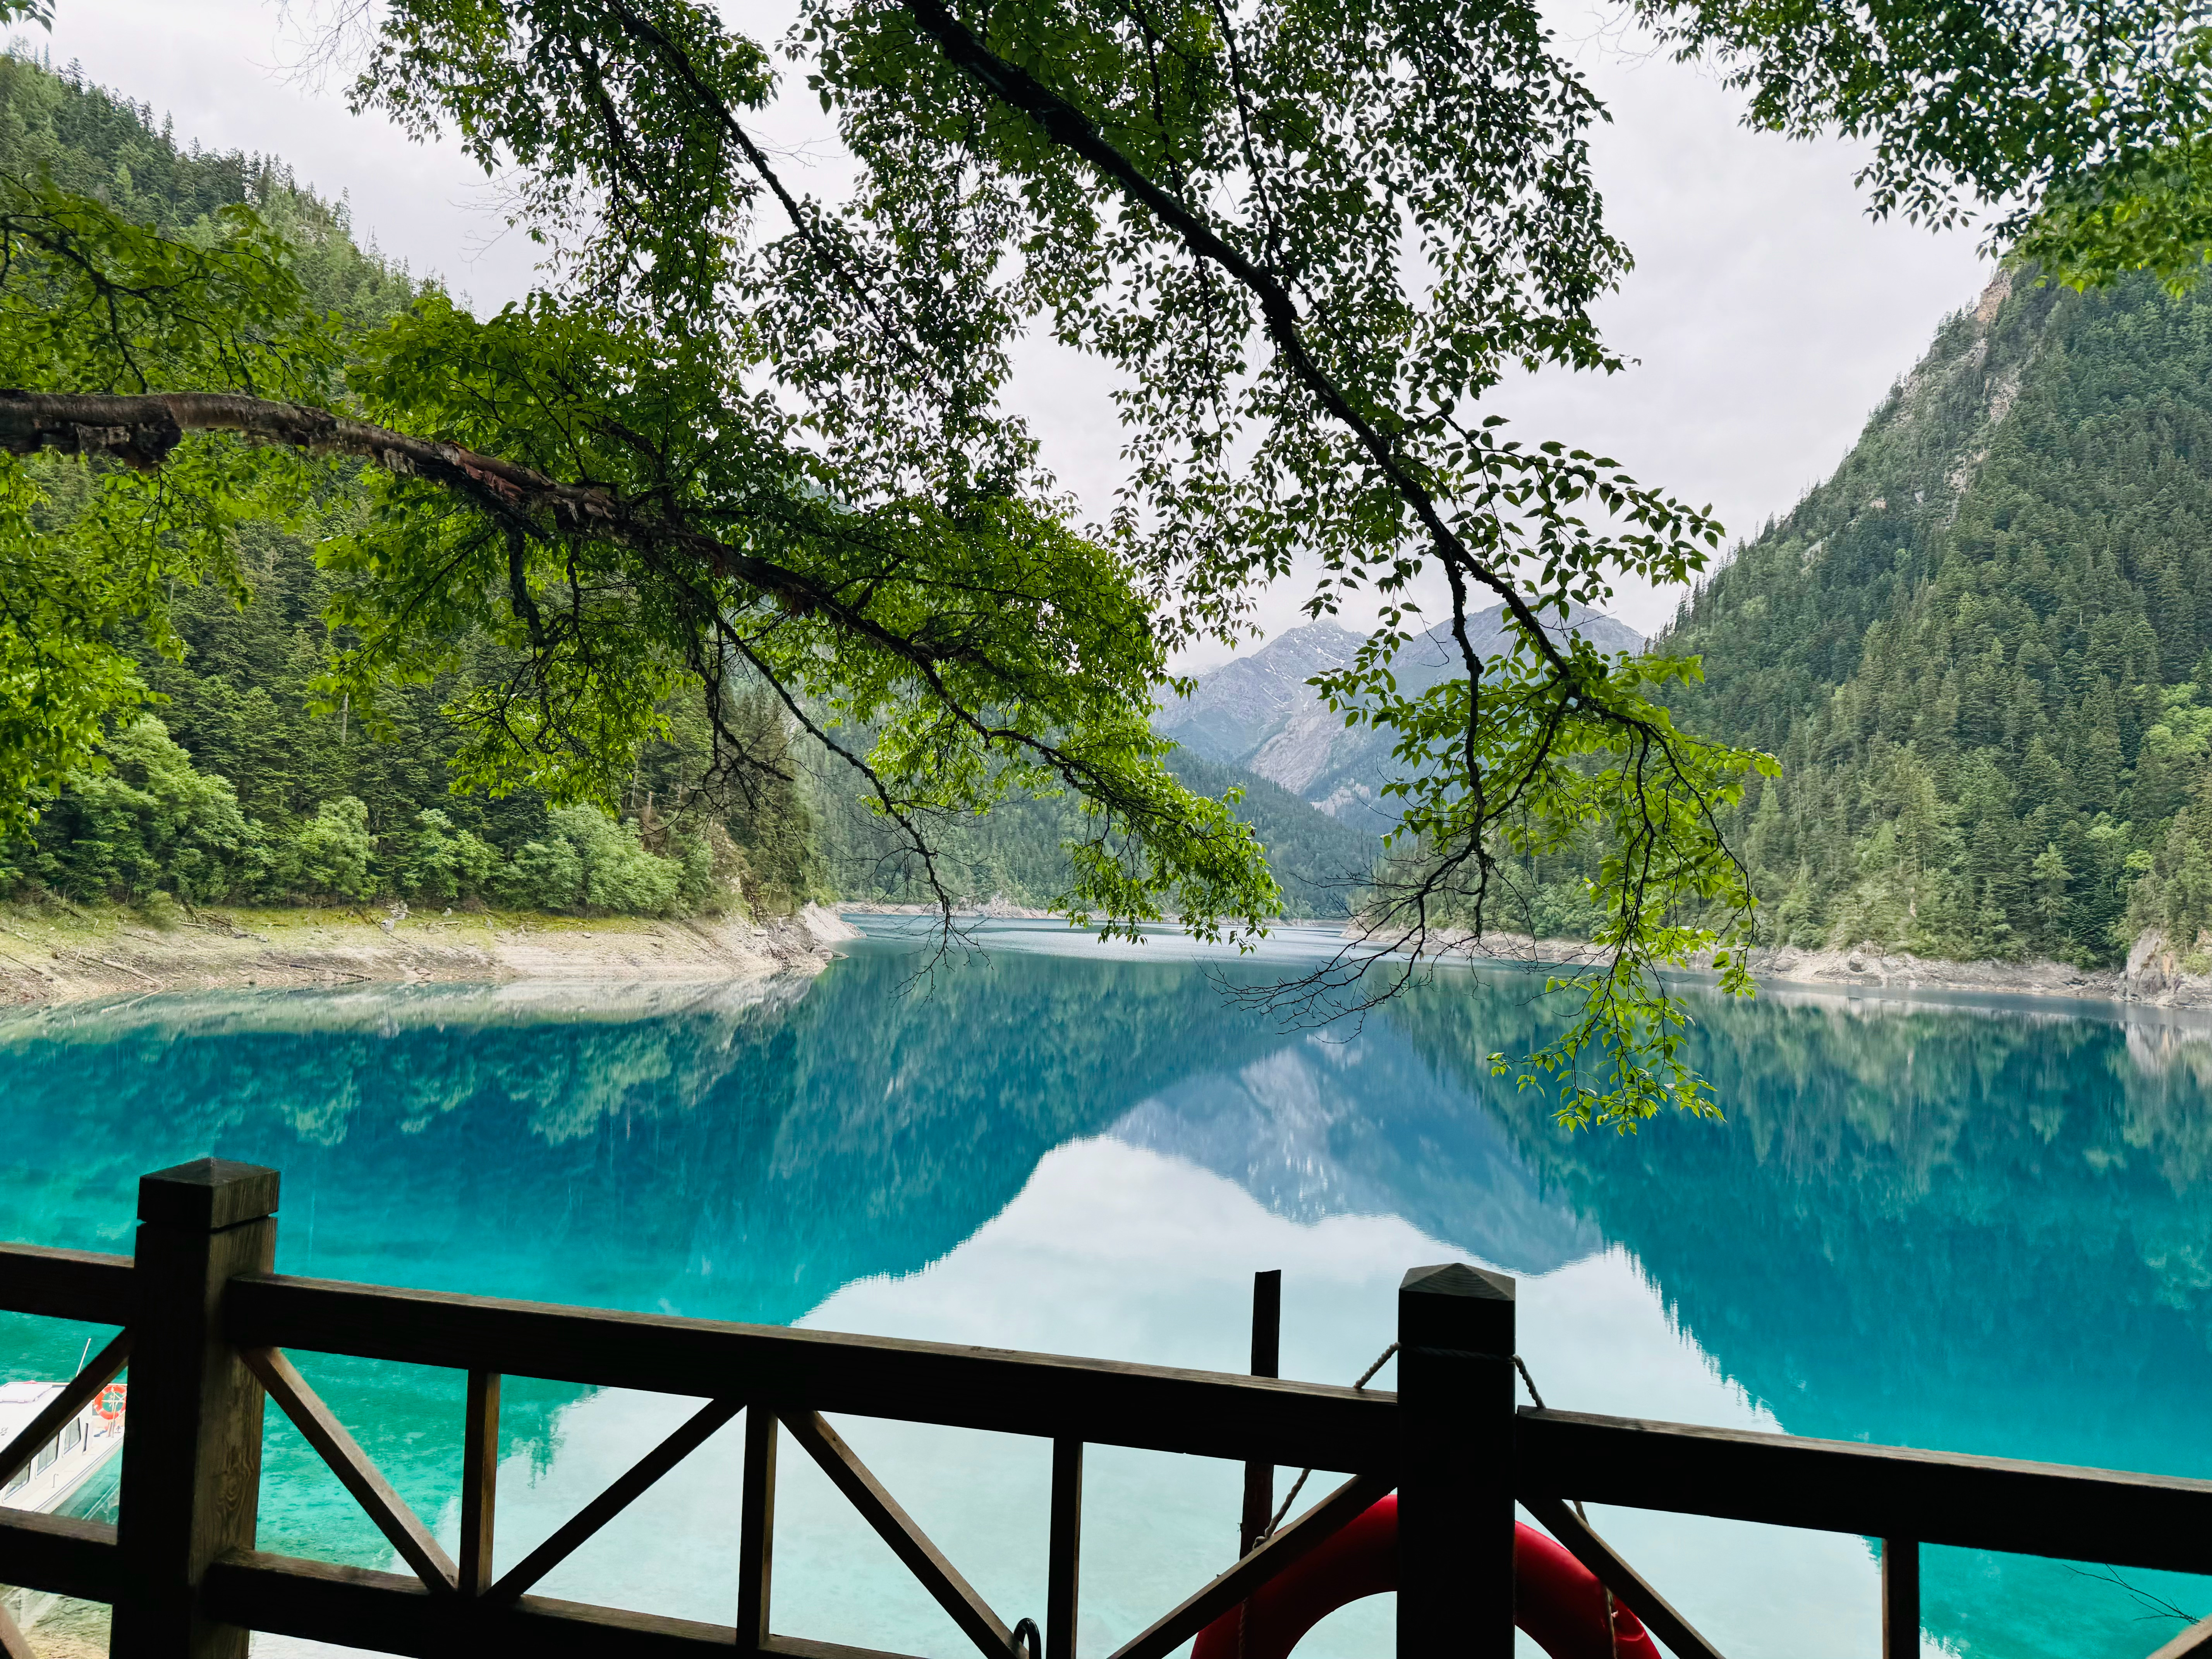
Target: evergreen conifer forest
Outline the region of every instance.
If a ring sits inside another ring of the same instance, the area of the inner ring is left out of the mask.
[[[2086,295],[2034,282],[2033,271],[2001,273],[1978,306],[1950,318],[1924,359],[1896,386],[1838,470],[1703,585],[1655,649],[1702,655],[1705,682],[1676,700],[1680,720],[1778,755],[1783,769],[1749,792],[1732,836],[1753,872],[1771,937],[1801,945],[1875,942],[1953,959],[2051,956],[2086,964],[2112,963],[2149,927],[2188,951],[2212,914],[2212,302],[2198,289],[2178,297],[2144,276]]]
[[[644,749],[617,817],[592,805],[550,805],[539,790],[455,794],[450,764],[462,738],[443,711],[468,678],[495,678],[510,665],[495,643],[478,641],[471,664],[381,699],[378,732],[318,696],[332,644],[325,617],[343,580],[316,564],[313,544],[362,511],[358,492],[340,488],[314,506],[315,521],[296,533],[251,520],[234,526],[244,592],[215,583],[176,586],[167,597],[181,650],[173,655],[142,641],[133,655],[154,701],[117,722],[100,761],[73,775],[27,832],[0,845],[0,884],[79,900],[459,903],[653,915],[719,912],[735,899],[757,913],[785,912],[821,888],[798,771],[704,811],[681,810],[700,772],[704,738],[694,730]],[[246,204],[283,234],[310,303],[368,327],[400,313],[425,289],[353,241],[344,214],[301,185],[276,159],[182,147],[152,110],[21,58],[0,56],[0,167],[95,196],[166,235],[208,239],[222,209]],[[62,459],[31,459],[54,522],[68,523],[89,494],[84,470]],[[782,714],[759,694],[738,698],[732,720],[757,753],[781,755],[787,737]]]

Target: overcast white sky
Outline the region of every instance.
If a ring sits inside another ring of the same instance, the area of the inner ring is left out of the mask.
[[[1942,316],[1972,301],[1989,272],[1970,232],[1941,234],[1869,221],[1851,181],[1855,152],[1844,143],[1790,144],[1736,125],[1737,103],[1708,72],[1619,49],[1584,0],[1559,0],[1559,27],[1615,118],[1592,146],[1612,224],[1635,252],[1638,267],[1600,313],[1608,340],[1637,366],[1611,379],[1550,374],[1513,389],[1500,405],[1528,431],[1613,455],[1646,481],[1715,507],[1734,536],[1751,534],[1833,467],[1893,380],[1910,368]],[[349,115],[342,99],[277,72],[292,55],[273,0],[58,0],[50,50],[57,64],[79,60],[90,77],[173,117],[179,140],[279,155],[325,195],[350,199],[356,233],[418,271],[434,270],[481,307],[493,307],[528,287],[532,250],[501,229],[475,169],[452,149],[411,145],[386,122]],[[1039,425],[1052,465],[1089,507],[1104,507],[1115,476],[1116,428],[1097,380],[1043,355],[1018,398]],[[1647,633],[1670,617],[1677,596],[1623,586],[1613,611]],[[754,33],[775,33],[788,9],[779,4],[725,8]],[[1271,631],[1297,623],[1301,589],[1269,594],[1261,612]]]

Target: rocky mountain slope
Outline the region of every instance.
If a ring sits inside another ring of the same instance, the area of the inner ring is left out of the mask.
[[[1327,619],[1286,632],[1261,649],[1199,677],[1191,695],[1164,707],[1154,723],[1160,732],[1207,759],[1243,767],[1346,823],[1382,834],[1397,817],[1379,791],[1393,776],[1390,736],[1365,727],[1346,728],[1341,716],[1328,712],[1308,679],[1350,663],[1364,637]],[[1395,666],[1401,686],[1415,695],[1457,672],[1456,653],[1442,625],[1407,645]],[[1608,652],[1640,651],[1644,640],[1626,625],[1594,611],[1577,610],[1565,629]],[[1505,641],[1503,605],[1470,617],[1470,637],[1479,653],[1488,656]]]
[[[1926,356],[1887,397],[1833,475],[1747,542],[1688,604],[1661,648],[1703,656],[1707,679],[1676,699],[1685,727],[1777,753],[1784,770],[1745,802],[1735,837],[1765,899],[1771,939],[1805,949],[1860,945],[1958,961],[2049,957],[2086,967],[2117,967],[2146,932],[2159,932],[2185,975],[2212,968],[2212,289],[2172,296],[2146,278],[2085,295],[2039,285],[2032,271],[2005,272],[1940,328]]]

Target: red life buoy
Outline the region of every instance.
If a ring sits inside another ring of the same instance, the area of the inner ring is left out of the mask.
[[[112,1424],[125,1413],[127,1397],[127,1384],[113,1383],[103,1389],[95,1403],[94,1411],[103,1420]]]
[[[1192,1659],[1285,1659],[1296,1644],[1322,1617],[1351,1601],[1398,1589],[1397,1500],[1395,1494],[1380,1499],[1360,1516],[1257,1591],[1244,1608],[1233,1608],[1206,1628],[1196,1639]],[[1559,1543],[1533,1528],[1517,1525],[1515,1543],[1516,1624],[1555,1659],[1663,1659],[1660,1650],[1633,1613],[1615,1602],[1608,1632],[1607,1597],[1600,1581]]]

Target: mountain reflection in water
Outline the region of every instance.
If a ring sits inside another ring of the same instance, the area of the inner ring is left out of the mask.
[[[1552,1404],[2193,1475],[2212,1475],[2207,1305],[2212,1281],[2211,1043],[2179,1030],[2046,1010],[1984,1011],[1877,1002],[1699,1004],[1698,1060],[1718,1085],[1728,1123],[1656,1122],[1635,1137],[1565,1135],[1482,1058],[1540,1041],[1543,1012],[1524,976],[1443,974],[1349,1033],[1287,1031],[1225,1004],[1207,975],[1277,976],[1284,967],[1173,951],[1039,951],[1040,929],[1012,927],[989,956],[903,992],[913,960],[891,944],[862,945],[815,983],[570,990],[520,987],[163,998],[0,1022],[1,1237],[125,1250],[137,1175],[207,1152],[283,1169],[282,1270],[507,1296],[1235,1366],[1243,1341],[1236,1287],[1291,1251],[1289,1354],[1316,1376],[1349,1376],[1388,1338],[1395,1268],[1456,1252],[1523,1276],[1523,1349]],[[1862,1543],[1618,1514],[1606,1523],[1715,1637],[1805,1654],[1869,1649],[1873,1565]],[[2047,1563],[1931,1551],[1929,1626],[1954,1652],[2137,1656],[2170,1635],[2124,1592]],[[501,1557],[551,1528],[626,1432],[649,1436],[661,1402],[511,1382]],[[316,1382],[426,1516],[449,1510],[459,1432],[459,1377],[310,1357]],[[1133,1463],[1098,1486],[1153,1504],[1158,1560],[1124,1538],[1128,1568],[1085,1613],[1109,1640],[1226,1563],[1207,1555],[1212,1497]],[[272,1430],[266,1545],[381,1565],[382,1544],[287,1429]],[[890,1590],[858,1596],[829,1571],[785,1579],[779,1541],[780,1628],[931,1654],[960,1650]],[[58,1375],[76,1360],[82,1329],[0,1316],[5,1374]],[[878,1453],[956,1505],[964,1463],[884,1428]],[[682,1588],[689,1555],[643,1535],[596,1571]],[[1324,1626],[1315,1655],[1374,1650],[1387,1623]],[[2196,1613],[2212,1611],[2204,1581],[2128,1574]],[[1788,1562],[1830,1583],[1759,1591]],[[1010,1599],[1027,1608],[1019,1540],[1007,1545]],[[676,1611],[727,1620],[711,1583]],[[1039,1479],[1009,1450],[1000,1498]],[[807,1616],[807,1585],[836,1603],[829,1630]],[[1146,1252],[1188,1222],[1193,1243]]]

